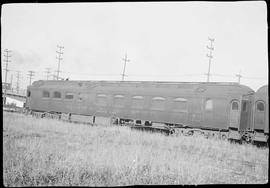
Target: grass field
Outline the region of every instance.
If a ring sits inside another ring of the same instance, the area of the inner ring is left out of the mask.
[[[132,130],[128,127],[112,126],[96,126],[68,123],[51,119],[38,119],[20,114],[3,112],[3,177],[5,186],[34,186],[61,185],[108,186],[143,185],[148,184],[155,185],[178,184],[254,184],[264,184],[268,182],[268,165],[269,149],[256,147],[251,145],[240,145],[221,140],[207,139],[199,136],[195,137],[179,136],[166,136],[158,133],[154,134]]]

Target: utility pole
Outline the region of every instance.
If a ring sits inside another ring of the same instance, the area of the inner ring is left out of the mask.
[[[214,51],[213,43],[215,39],[209,38],[208,36],[208,40],[210,41],[210,48],[208,45],[207,47],[209,50],[209,54],[207,54],[208,59],[209,58],[208,73],[206,74],[207,76],[207,82],[209,82],[210,78],[210,74],[211,60],[213,58],[212,53],[213,49]]]
[[[239,74],[236,74],[236,77],[238,77],[238,82],[240,85],[240,80],[242,76],[241,73],[241,71],[239,71]]]
[[[124,67],[122,77],[122,81],[124,81],[124,77],[128,75],[125,75],[126,62],[127,62],[131,61],[127,59],[127,54],[125,54],[125,58],[121,59],[124,61]]]
[[[30,81],[29,80],[29,85],[31,85],[31,81],[33,76],[34,76],[34,71],[27,71],[29,72],[28,77],[29,75],[29,79]]]
[[[47,77],[46,77],[48,81],[49,77],[50,71],[50,68],[45,68],[47,69],[46,74],[47,72]]]
[[[20,71],[17,71],[17,77],[16,75],[17,80],[16,89],[18,95],[19,93],[19,85],[20,75]]]
[[[64,58],[61,58],[61,56],[63,53],[61,50],[65,47],[61,46],[57,45],[57,46],[59,49],[60,50],[55,52],[59,55],[55,58],[58,59],[58,63],[57,76],[57,81],[59,79],[60,65],[60,61]]]
[[[12,56],[8,54],[11,53],[11,50],[5,49],[4,52],[5,52],[4,57],[5,57],[4,62],[6,62],[6,68],[4,70],[6,71],[5,76],[5,82],[4,97],[3,102],[5,105],[6,101],[6,97],[7,83],[7,77],[8,67],[8,63],[12,61],[8,60],[10,59],[8,58]]]

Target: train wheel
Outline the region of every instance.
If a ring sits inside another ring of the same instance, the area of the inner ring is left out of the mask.
[[[226,140],[227,138],[228,137],[224,134],[222,134],[221,138],[223,139],[221,140]]]
[[[192,136],[194,133],[195,132],[191,130],[187,132],[188,136]]]
[[[170,129],[169,135],[170,134],[174,134],[175,132],[175,130],[174,129]]]

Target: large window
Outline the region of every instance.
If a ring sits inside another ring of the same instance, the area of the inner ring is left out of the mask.
[[[103,94],[97,94],[96,99],[96,101],[97,105],[102,106],[106,106],[107,102],[107,95]]]
[[[53,95],[54,98],[59,98],[60,100],[61,96],[61,92],[55,91]]]
[[[161,97],[156,97],[152,98],[152,104],[151,109],[156,110],[163,110],[164,108],[165,102],[165,98]]]
[[[139,108],[139,109],[143,108],[144,101],[144,97],[142,96],[133,96],[132,99],[132,107],[135,108]]]
[[[239,101],[235,100],[233,102],[232,100],[231,106],[231,110],[238,111],[239,109]]]
[[[115,95],[114,98],[114,106],[117,107],[123,107],[124,105],[124,96],[122,95]]]
[[[183,98],[175,98],[174,100],[173,107],[174,111],[182,112],[186,112],[187,110],[187,99]]]
[[[256,104],[256,111],[259,112],[264,112],[265,108],[264,102],[260,101],[257,101]]]
[[[72,100],[74,98],[74,94],[69,92],[67,93],[65,93],[65,99]]]
[[[49,98],[50,96],[50,95],[49,91],[43,91],[42,96],[44,98]]]
[[[213,100],[211,99],[207,99],[205,102],[205,110],[213,110]]]

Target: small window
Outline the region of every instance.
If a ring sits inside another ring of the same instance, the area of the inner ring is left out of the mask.
[[[73,100],[72,99],[74,98],[74,94],[72,93],[66,93],[65,95],[65,99]]]
[[[31,95],[31,93],[28,89],[27,93],[27,97],[30,97]]]
[[[154,97],[153,100],[159,100],[164,101],[166,99],[162,97]]]
[[[237,111],[239,110],[239,102],[237,101],[233,101],[231,105],[231,109]]]
[[[207,99],[205,103],[205,110],[213,110],[213,100],[209,99]]]
[[[264,112],[265,109],[264,104],[262,101],[258,101],[256,104],[256,110],[259,112]]]
[[[114,98],[114,106],[119,107],[125,106],[124,105],[124,96],[122,95],[115,95]]]
[[[132,107],[135,108],[141,108],[139,109],[143,108],[144,103],[144,99],[143,101],[144,97],[142,96],[133,96],[132,99]]]
[[[113,97],[118,98],[124,98],[124,96],[122,95],[116,95]]]
[[[175,98],[174,100],[174,104],[173,109],[176,111],[182,112],[186,112],[187,110],[187,99],[183,98]]]
[[[43,91],[43,96],[42,94],[43,98],[49,98],[50,96],[50,95],[49,91]]]
[[[97,97],[106,97],[106,95],[104,94],[97,94]]]
[[[133,99],[144,99],[144,97],[140,96],[133,96]]]
[[[53,98],[61,98],[61,92],[55,91],[53,96],[55,97]]]
[[[152,99],[152,109],[157,110],[163,110],[164,108],[165,102],[165,98],[161,97],[155,97],[153,98]]]
[[[106,106],[107,102],[107,96],[104,94],[97,94],[96,99],[97,105],[102,106]]]
[[[180,102],[187,102],[187,99],[183,98],[175,98],[175,100],[173,101]]]

